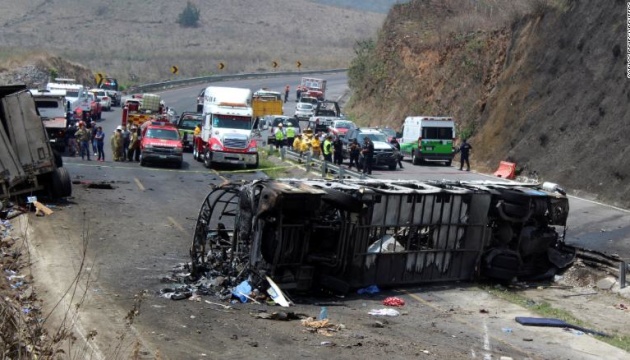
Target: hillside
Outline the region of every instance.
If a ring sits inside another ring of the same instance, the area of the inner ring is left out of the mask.
[[[231,1],[199,0],[190,1],[200,9],[200,22],[197,28],[182,28],[175,22],[187,3],[162,0],[124,1],[68,0],[24,0],[4,7],[0,15],[1,36],[0,59],[18,51],[43,50],[85,65],[95,71],[117,76],[123,82],[145,83],[174,77],[169,71],[172,64],[179,67],[181,77],[203,76],[218,72],[217,63],[224,62],[227,66],[223,72],[272,71],[271,62],[275,60],[280,64],[278,71],[297,70],[295,63],[301,60],[302,70],[347,67],[353,54],[352,48],[357,41],[375,36],[385,17],[385,13],[368,10],[388,7],[395,1],[389,0],[371,1],[372,7],[366,8],[361,1],[344,1],[344,8],[306,0],[235,0]]]
[[[522,175],[537,175],[542,180],[556,182],[576,193],[594,197],[626,207],[630,206],[629,163],[624,137],[630,130],[627,102],[630,97],[629,83],[625,77],[623,34],[624,20],[621,1],[592,2],[575,0],[553,1],[532,1],[522,8],[513,8],[510,1],[478,1],[474,5],[461,6],[462,2],[452,1],[415,0],[407,4],[395,6],[388,16],[376,43],[364,43],[350,70],[351,84],[356,93],[350,112],[361,123],[381,123],[399,128],[405,116],[424,114],[448,114],[457,117],[460,138],[470,136],[474,149],[472,159],[477,168],[488,171],[496,168],[499,161],[507,159],[515,161]]]

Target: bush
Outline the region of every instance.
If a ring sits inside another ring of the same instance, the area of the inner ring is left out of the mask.
[[[197,27],[199,23],[200,15],[200,11],[195,5],[188,1],[187,4],[183,11],[179,15],[178,20],[178,24],[183,27]]]

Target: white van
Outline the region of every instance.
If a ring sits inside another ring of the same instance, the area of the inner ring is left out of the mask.
[[[419,165],[425,162],[442,162],[450,166],[455,153],[454,142],[456,134],[454,118],[450,117],[422,116],[411,116],[406,118],[403,125],[402,138],[400,142],[402,156],[410,156],[414,165]]]

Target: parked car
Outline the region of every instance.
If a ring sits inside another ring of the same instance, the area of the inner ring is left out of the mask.
[[[100,102],[102,109],[106,111],[111,111],[112,103],[111,104],[111,99],[108,95],[106,91],[102,89],[91,89],[90,92],[93,93]]]
[[[310,103],[304,102],[298,102],[296,106],[296,110],[294,116],[296,118],[299,120],[304,121],[308,121],[314,114],[314,105]]]
[[[179,169],[183,163],[183,145],[177,128],[168,122],[161,122],[153,121],[143,124],[142,129],[141,152],[141,166],[145,166],[148,162],[155,163],[157,162],[174,164]]]
[[[385,127],[383,128],[379,128],[381,132],[382,132],[386,135],[388,142],[392,140],[392,138],[397,138],[397,134],[395,130],[389,127]]]
[[[299,121],[292,117],[279,115],[266,115],[262,120],[261,126],[262,130],[261,135],[262,137],[267,139],[267,144],[275,144],[275,134],[279,128],[279,124],[282,124],[283,129],[285,130],[291,127],[294,129],[296,136],[300,134],[300,130]]]
[[[356,126],[352,121],[348,120],[333,120],[331,125],[328,128],[328,133],[332,134],[332,135],[341,137],[345,137],[348,131],[352,129],[356,128]]]
[[[387,136],[378,129],[374,128],[356,128],[348,131],[345,137],[342,138],[343,148],[343,158],[348,160],[349,156],[348,150],[349,144],[353,139],[357,139],[358,143],[362,145],[365,137],[369,137],[372,141],[374,145],[373,167],[380,166],[387,166],[391,171],[396,169],[399,153],[387,140]],[[359,160],[359,167],[362,168],[364,160],[362,155]]]
[[[112,106],[121,106],[121,99],[122,95],[121,95],[118,82],[116,78],[110,77],[106,77],[99,86],[100,89],[106,90],[106,91],[111,99]]]
[[[177,122],[176,126],[182,139],[183,149],[193,151],[193,137],[194,131],[197,125],[201,125],[203,120],[203,116],[199,113],[190,111],[184,111],[180,116]]]

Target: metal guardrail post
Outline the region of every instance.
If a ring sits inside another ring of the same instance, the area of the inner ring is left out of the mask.
[[[626,287],[626,273],[628,269],[627,263],[625,261],[621,261],[620,263],[619,270],[619,279],[620,289],[622,289]]]
[[[338,165],[339,172],[338,173],[338,178],[340,179],[344,179],[344,170],[341,165]]]
[[[326,178],[326,176],[328,168],[328,164],[325,160],[322,162],[322,166],[321,168],[322,172],[321,176],[323,177],[321,178]]]
[[[284,147],[281,147],[280,150],[280,156],[282,161],[284,161],[285,160],[286,150]]]
[[[306,154],[306,168],[307,172],[309,172],[311,171],[312,153],[311,151],[307,151]]]

